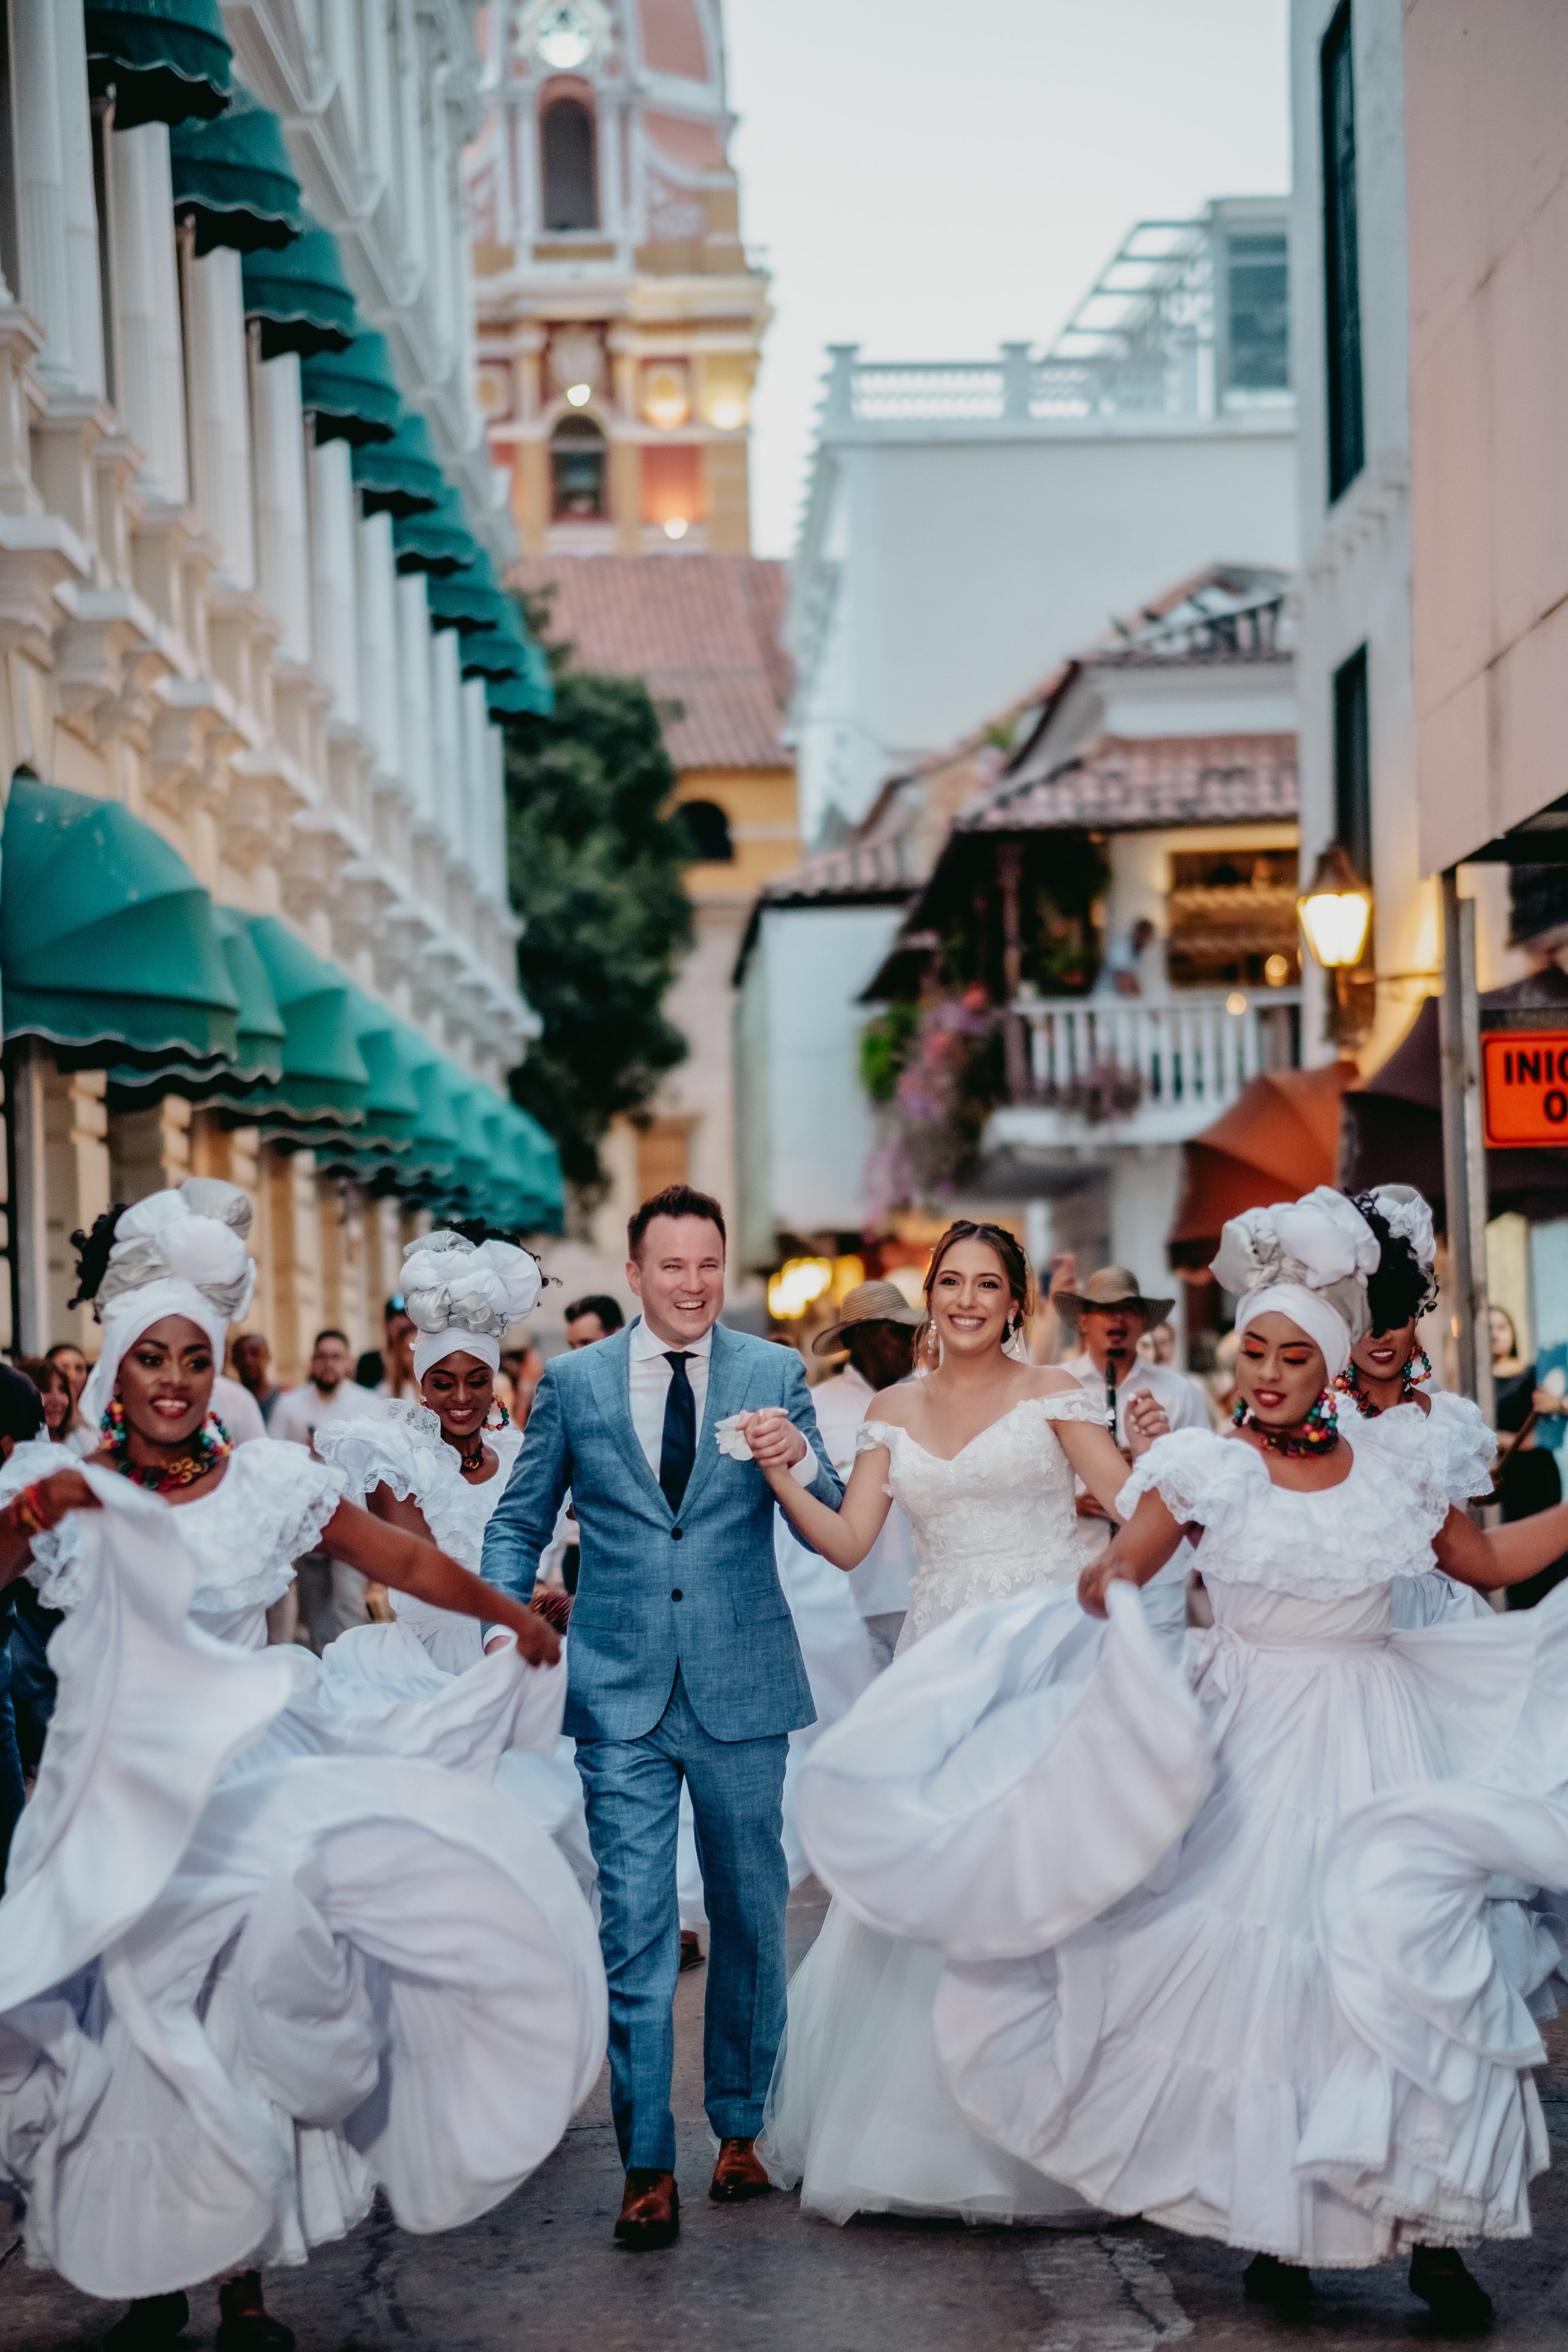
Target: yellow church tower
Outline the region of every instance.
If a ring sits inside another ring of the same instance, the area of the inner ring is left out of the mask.
[[[506,470],[523,555],[750,552],[748,446],[751,397],[769,310],[766,273],[749,262],[741,238],[719,0],[492,0],[480,17],[486,69],[487,121],[466,162],[479,330],[479,394],[495,463]]]

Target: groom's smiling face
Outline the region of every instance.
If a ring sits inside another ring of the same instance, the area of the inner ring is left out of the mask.
[[[700,1339],[716,1320],[724,1301],[725,1244],[716,1226],[705,1216],[654,1216],[642,1235],[639,1254],[626,1263],[628,1283],[641,1303],[645,1321],[655,1337],[672,1346],[686,1346]]]

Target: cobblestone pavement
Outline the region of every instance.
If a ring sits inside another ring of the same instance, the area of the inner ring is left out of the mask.
[[[321,2251],[305,2272],[272,2273],[269,2304],[297,2332],[300,2352],[1147,2352],[1189,2336],[1201,2352],[1375,2352],[1431,2340],[1424,2308],[1407,2294],[1400,2270],[1318,2275],[1319,2306],[1297,2324],[1251,2311],[1240,2302],[1241,2255],[1137,2223],[1090,2232],[985,2231],[875,2220],[839,2230],[801,2215],[793,2198],[714,2210],[703,2195],[712,2148],[700,2109],[701,1977],[685,1977],[679,1992],[677,2104],[685,2203],[679,2244],[658,2256],[623,2255],[610,2240],[621,2180],[604,2084],[542,2170],[502,2208],[469,2229],[429,2241],[403,2234],[379,2211],[342,2244]],[[1473,2264],[1500,2305],[1492,2352],[1560,2352],[1568,2342],[1568,2020],[1542,2088],[1563,2170],[1536,2183],[1534,2240],[1481,2252]],[[0,2345],[5,2352],[62,2352],[97,2344],[110,2313],[55,2282],[26,2272],[17,2246],[0,2260]],[[792,1940],[804,1949],[820,1914],[808,1888],[792,1905]],[[194,2297],[192,2350],[211,2346],[216,2297]]]

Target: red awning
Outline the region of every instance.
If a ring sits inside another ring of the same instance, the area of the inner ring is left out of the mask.
[[[1358,1075],[1353,1062],[1344,1061],[1312,1069],[1264,1074],[1252,1080],[1227,1111],[1184,1147],[1184,1180],[1178,1208],[1169,1238],[1170,1260],[1173,1267],[1205,1268],[1217,1250],[1224,1223],[1251,1208],[1295,1199],[1319,1184],[1335,1182],[1339,1151],[1342,1095]]]

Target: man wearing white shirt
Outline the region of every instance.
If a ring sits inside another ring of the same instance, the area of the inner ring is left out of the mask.
[[[1137,1352],[1139,1338],[1170,1314],[1173,1299],[1144,1297],[1135,1276],[1128,1268],[1112,1265],[1097,1270],[1079,1291],[1075,1260],[1068,1255],[1058,1262],[1050,1290],[1051,1302],[1068,1323],[1076,1323],[1084,1352],[1062,1366],[1104,1404],[1118,1444],[1124,1443],[1124,1409],[1134,1395],[1147,1391],[1163,1407],[1171,1429],[1210,1427],[1198,1384],[1168,1366],[1145,1362]],[[1163,1570],[1142,1589],[1143,1608],[1155,1632],[1169,1642],[1178,1639],[1185,1624],[1185,1586],[1192,1561],[1189,1545],[1183,1543]],[[1079,1538],[1085,1563],[1097,1558],[1110,1541],[1112,1524],[1079,1481]]]
[[[844,1296],[837,1323],[813,1339],[813,1354],[822,1357],[847,1349],[849,1362],[811,1391],[819,1428],[829,1458],[841,1479],[848,1481],[859,1431],[874,1394],[911,1376],[915,1333],[924,1318],[890,1281],[862,1283]],[[907,1517],[895,1502],[869,1554],[849,1575],[851,1592],[865,1623],[878,1671],[890,1664],[907,1611],[914,1567],[912,1538]]]

